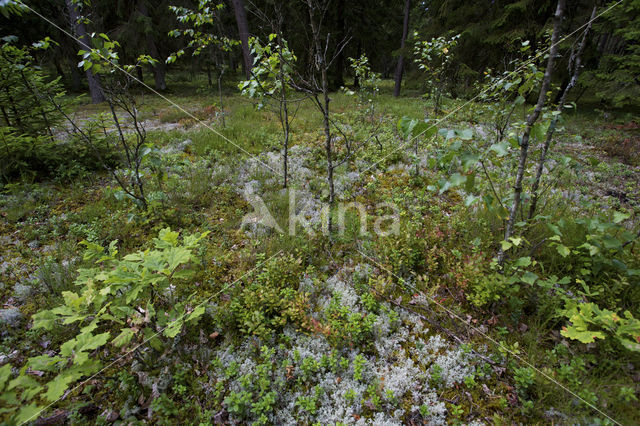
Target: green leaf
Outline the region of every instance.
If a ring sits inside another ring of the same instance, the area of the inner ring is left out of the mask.
[[[520,237],[510,237],[509,239],[513,244],[515,246],[519,246],[521,244],[522,240],[522,238]]]
[[[536,274],[529,271],[526,271],[521,278],[523,282],[527,283],[528,284],[533,285],[539,277]]]
[[[462,164],[464,169],[467,170],[478,163],[480,159],[480,155],[471,153],[464,153],[461,157]]]
[[[187,316],[186,320],[187,322],[199,319],[205,312],[205,306],[202,304],[198,306]]]
[[[115,345],[117,347],[121,347],[127,345],[132,339],[135,334],[135,330],[131,328],[123,328],[118,336],[113,339],[111,343]]]
[[[627,213],[616,211],[614,213],[614,223],[618,224],[622,222],[630,217],[631,216]]]
[[[585,329],[580,329],[572,325],[561,330],[561,335],[574,340],[577,340],[585,344],[594,342],[596,338],[603,339],[605,338],[604,333],[597,331],[592,331]]]
[[[405,139],[407,139],[412,135],[413,129],[417,124],[417,120],[404,116],[398,121],[397,125],[398,129]]]
[[[33,370],[44,371],[54,371],[58,369],[58,364],[62,361],[66,361],[66,359],[57,356],[41,355],[40,356],[32,357],[28,359],[28,363],[29,367]],[[2,387],[0,384],[0,388]]]
[[[145,341],[149,343],[151,347],[157,351],[162,351],[163,349],[163,342],[158,338],[158,334],[148,327],[144,327],[143,332]]]
[[[459,135],[460,139],[465,140],[471,140],[473,137],[473,131],[470,127],[459,132]]]
[[[628,350],[635,352],[640,352],[640,343],[637,342],[630,339],[619,338],[619,340],[624,347]]]
[[[567,257],[571,252],[569,248],[568,247],[561,244],[558,244],[556,247],[558,253],[563,257]]]
[[[511,242],[506,241],[502,240],[504,241],[501,241],[501,246],[503,251],[509,250],[513,245]]]
[[[610,235],[607,235],[602,238],[605,248],[610,249],[618,249],[622,248],[622,242],[618,239]]]
[[[4,366],[0,367],[0,390],[4,389],[4,387],[7,381],[11,375],[11,365],[9,364],[5,364]]]
[[[163,228],[159,233],[159,238],[154,239],[155,246],[159,249],[169,248],[177,246],[179,233],[171,230],[170,228]]]
[[[449,179],[450,183],[451,181],[452,186],[458,186],[466,182],[467,178],[466,176],[462,175],[459,173],[454,173]]]
[[[548,223],[546,223],[546,226],[557,236],[562,236],[562,234],[558,226],[554,224]]]
[[[48,400],[51,402],[57,401],[64,393],[68,388],[70,383],[75,379],[74,375],[64,373],[60,373],[60,374],[47,384],[47,391],[44,396]]]
[[[17,424],[22,424],[27,423],[35,419],[44,408],[39,406],[34,403],[30,403],[32,404],[26,405],[21,407],[16,416],[15,420]]]
[[[179,318],[179,319],[170,322],[163,332],[163,333],[166,337],[173,338],[178,334],[179,334],[182,329],[183,323],[184,323],[184,319],[183,318]]]
[[[521,267],[526,267],[530,266],[532,262],[530,257],[521,257],[514,262],[514,266]]]
[[[508,154],[508,152],[509,144],[505,141],[496,144],[492,144],[490,148],[489,149],[490,151],[494,151],[499,157],[502,157]]]
[[[480,196],[468,195],[465,199],[464,203],[465,207],[469,207],[474,204],[482,198],[478,197]]]
[[[43,328],[47,330],[51,330],[55,324],[56,321],[59,317],[50,310],[44,310],[33,315],[32,318],[34,320],[33,325],[33,329]]]
[[[189,263],[191,260],[191,252],[187,249],[183,247],[174,247],[169,250],[167,254],[168,270],[171,272],[179,266],[183,264]]]

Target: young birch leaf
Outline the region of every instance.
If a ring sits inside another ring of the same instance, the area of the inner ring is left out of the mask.
[[[556,248],[558,252],[562,257],[566,257],[570,254],[570,250],[568,247],[561,244],[558,244]]]
[[[522,279],[522,281],[528,284],[533,285],[539,277],[536,274],[529,271],[528,271],[524,273],[521,279]]]

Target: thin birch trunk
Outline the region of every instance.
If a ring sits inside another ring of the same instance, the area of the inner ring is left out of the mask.
[[[561,96],[554,116],[547,132],[546,138],[539,161],[534,182],[532,188],[532,199],[528,215],[528,219],[532,219],[536,210],[539,197],[538,192],[545,162],[552,139],[557,126],[557,123],[562,112],[569,92],[576,84],[581,72],[582,62],[581,64],[582,56],[586,42],[587,36],[591,28],[592,23],[596,16],[597,9],[595,6],[586,28],[579,46],[573,59],[572,75],[569,82],[564,89]]]
[[[537,102],[535,108],[529,115],[526,120],[526,125],[520,146],[520,155],[514,190],[513,203],[511,207],[508,221],[505,229],[504,240],[508,240],[512,235],[517,216],[517,213],[521,203],[522,189],[522,185],[525,173],[529,147],[529,142],[532,129],[539,117],[545,104],[547,93],[549,89],[556,54],[558,49],[557,47],[565,4],[565,0],[558,0],[557,7],[555,12],[552,37],[548,60]],[[505,256],[505,250],[501,248],[498,254],[498,264],[503,265]]]

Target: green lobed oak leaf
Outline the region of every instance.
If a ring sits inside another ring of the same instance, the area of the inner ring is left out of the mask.
[[[135,334],[136,331],[132,328],[123,328],[120,334],[113,339],[111,343],[115,345],[117,347],[121,347],[127,345],[132,339]]]

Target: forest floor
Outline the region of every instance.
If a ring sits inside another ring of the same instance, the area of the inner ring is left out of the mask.
[[[399,117],[425,118],[425,101],[419,97],[394,99],[384,90],[376,100],[376,124],[370,123],[359,112],[354,98],[340,92],[331,97],[334,117],[349,139],[362,140],[374,128],[376,137],[335,171],[338,202],[359,203],[367,214],[367,233],[362,233],[356,208],[345,210],[345,228],[324,236],[321,211],[328,195],[320,116],[308,100],[300,106],[292,128],[289,189],[283,189],[282,164],[279,123],[269,111],[257,111],[249,100],[229,94],[224,97],[224,128],[216,95],[195,93],[195,83],[174,84],[170,98],[190,113],[186,114],[149,94],[140,103],[143,121],[161,164],[144,169],[154,214],[141,215],[129,201],[115,198],[116,188],[106,173],[81,173],[72,179],[6,185],[0,204],[0,296],[0,365],[43,353],[54,353],[63,338],[48,331],[31,329],[30,315],[61,304],[63,291],[73,291],[78,268],[88,267],[79,242],[85,240],[106,246],[115,239],[122,255],[152,247],[152,238],[168,226],[184,235],[210,230],[197,253],[200,263],[196,279],[175,290],[178,295],[194,295],[206,302],[206,316],[164,347],[143,346],[66,395],[42,417],[62,414],[70,422],[237,423],[292,424],[374,424],[589,423],[608,422],[601,412],[626,425],[640,422],[639,392],[640,362],[634,353],[599,351],[596,347],[569,341],[560,334],[562,322],[547,313],[530,314],[527,300],[516,310],[494,310],[494,304],[479,308],[468,302],[474,284],[491,273],[491,261],[499,246],[501,226],[478,206],[466,206],[463,188],[437,193],[428,188],[440,177],[429,161],[435,156],[425,141],[414,158],[396,128]],[[544,193],[542,211],[550,217],[612,215],[614,211],[640,212],[640,131],[637,123],[621,115],[612,118],[597,111],[568,112],[549,162],[549,186]],[[470,105],[438,124],[443,128],[474,127],[473,143],[486,143],[495,137],[490,123]],[[258,196],[283,232],[252,217]],[[311,232],[299,225],[291,236],[289,224],[293,195],[295,212],[310,223]],[[371,231],[379,218],[383,230],[396,220],[400,231],[389,236]],[[89,116],[103,108],[79,103],[76,114]],[[339,155],[344,154],[344,137],[336,134],[334,142]],[[444,109],[453,111],[464,102],[449,101]],[[506,180],[495,184],[505,194],[510,190]],[[532,248],[545,240],[530,238]]]

